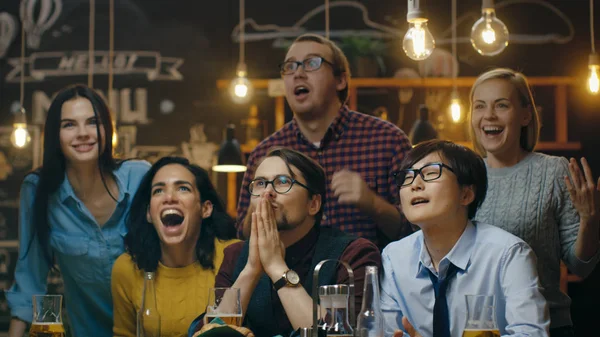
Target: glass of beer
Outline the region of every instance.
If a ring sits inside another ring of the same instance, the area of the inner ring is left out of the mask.
[[[492,295],[465,295],[467,307],[467,320],[465,328],[463,332],[463,337],[500,337],[500,333],[496,322],[495,305],[495,297]]]
[[[65,337],[65,331],[62,320],[62,295],[33,295],[33,320],[29,332],[29,337]]]
[[[220,318],[225,323],[229,325],[241,326],[242,322],[242,308],[240,298],[240,288],[210,288],[209,293],[208,306],[207,306],[205,318],[207,323],[209,323],[216,318]]]

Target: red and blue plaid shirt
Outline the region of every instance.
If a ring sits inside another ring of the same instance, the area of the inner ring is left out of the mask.
[[[401,238],[386,238],[379,230],[374,220],[354,206],[338,203],[331,190],[331,180],[334,173],[345,168],[359,173],[370,188],[390,203],[399,207],[398,194],[399,190],[394,181],[393,173],[399,170],[401,162],[412,147],[405,133],[393,124],[375,117],[349,110],[343,105],[339,114],[332,122],[318,148],[303,136],[295,119],[287,123],[280,129],[261,142],[250,154],[240,193],[237,218],[238,228],[240,234],[250,201],[248,186],[253,178],[258,161],[274,146],[284,146],[305,153],[316,161],[325,169],[327,178],[327,194],[321,226],[329,226],[371,240],[381,248],[391,240],[397,240]],[[402,221],[397,225],[403,227],[402,236],[412,233],[411,226],[402,215]]]

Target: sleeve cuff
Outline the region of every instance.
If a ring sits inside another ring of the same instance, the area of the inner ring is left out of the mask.
[[[579,259],[573,250],[571,258],[567,266],[570,271],[575,274],[579,276],[584,278],[588,276],[594,269],[600,260],[600,246],[596,252],[591,258],[586,261]]]
[[[22,321],[28,324],[30,324],[32,320],[33,316],[32,312],[32,308],[24,307],[14,307],[16,308],[11,308],[11,317]]]

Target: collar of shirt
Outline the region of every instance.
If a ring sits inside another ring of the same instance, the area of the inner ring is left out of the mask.
[[[431,258],[425,244],[422,232],[417,241],[420,250],[419,255],[419,264],[417,268],[417,276],[429,277],[427,272],[422,268],[427,268],[436,276],[443,276],[444,279],[451,262],[453,264],[464,272],[469,264],[476,236],[476,228],[470,220],[460,238],[446,256],[442,258],[439,264],[439,273],[435,271]]]
[[[65,173],[63,181],[60,186],[58,191],[58,196],[60,201],[64,203],[67,199],[72,198],[76,200],[79,200],[76,195],[68,179],[66,171]],[[121,203],[125,197],[129,193],[125,190],[125,186],[123,181],[126,177],[121,177],[122,172],[117,169],[113,171],[113,175],[117,184],[119,190],[119,194],[117,199],[117,203]]]
[[[333,120],[323,138],[320,142],[320,148],[324,147],[332,138],[338,139],[341,137],[347,126],[349,118],[349,110],[346,105],[342,105],[337,116]],[[292,131],[294,131],[299,139],[301,139],[305,142],[314,146],[312,142],[309,142],[303,134],[298,126],[296,118],[294,117],[291,124]]]

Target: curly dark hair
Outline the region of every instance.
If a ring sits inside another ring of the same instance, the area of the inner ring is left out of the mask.
[[[226,212],[225,206],[211,182],[207,171],[181,157],[163,157],[154,164],[144,176],[133,199],[126,223],[128,232],[124,239],[126,249],[140,270],[149,271],[155,271],[162,254],[159,237],[153,225],[147,221],[146,215],[150,204],[152,181],[157,172],[166,165],[177,164],[186,168],[195,176],[196,186],[200,194],[201,202],[210,201],[214,207],[211,216],[202,220],[201,231],[196,246],[196,256],[201,266],[206,269],[214,269],[214,251],[215,247],[214,238],[225,240],[235,238],[236,232],[234,221]]]

